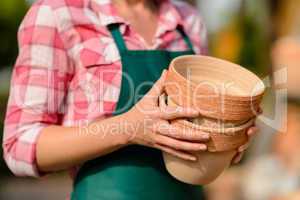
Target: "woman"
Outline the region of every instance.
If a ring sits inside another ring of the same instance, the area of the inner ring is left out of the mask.
[[[16,175],[31,176],[38,176],[55,171],[67,169],[80,165],[74,173],[75,181],[72,199],[96,200],[117,199],[202,199],[201,188],[181,183],[170,176],[164,168],[161,151],[192,161],[197,159],[187,151],[206,151],[205,141],[209,139],[207,133],[200,134],[184,134],[184,130],[176,129],[169,124],[168,120],[180,117],[194,117],[198,115],[197,111],[187,108],[168,108],[164,110],[159,109],[157,103],[158,97],[163,93],[164,71],[172,59],[180,55],[206,52],[205,29],[194,8],[182,2],[174,4],[170,1],[138,0],[41,0],[34,4],[26,16],[20,28],[19,35],[20,53],[14,70],[5,127],[4,150],[6,163]],[[255,127],[248,131],[250,135],[255,132]]]

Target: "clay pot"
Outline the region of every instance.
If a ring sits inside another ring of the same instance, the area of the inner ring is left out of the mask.
[[[249,120],[241,125],[235,124],[230,127],[225,128],[224,126],[220,126],[219,122],[209,119],[210,123],[202,123],[198,124],[182,119],[178,120],[175,120],[170,123],[175,126],[186,127],[194,129],[200,132],[204,131],[209,132],[211,139],[207,143],[208,151],[204,152],[195,152],[194,154],[197,158],[197,162],[188,161],[178,158],[166,153],[163,153],[164,162],[167,169],[170,174],[177,179],[188,184],[201,185],[209,184],[214,180],[227,168],[228,168],[233,158],[237,152],[236,149],[247,142],[246,129],[254,123],[253,119]],[[159,100],[160,107],[170,106],[177,106],[169,97],[167,103],[163,94]],[[203,118],[199,121],[203,122]]]
[[[263,82],[255,75],[251,72],[240,66],[223,60],[206,56],[193,55],[189,56],[180,56],[172,61],[169,68],[165,83],[165,89],[168,96],[178,105],[185,107],[192,107],[200,111],[201,115],[211,118],[227,121],[240,121],[247,120],[256,116],[258,112],[260,103],[265,89]]]
[[[177,158],[167,153],[163,153],[164,161],[167,169],[170,174],[177,179],[186,183],[198,185],[204,185],[209,183],[216,179],[230,164],[239,147],[246,143],[248,139],[246,133],[247,129],[253,125],[255,118],[258,113],[260,104],[265,88],[264,84],[259,78],[249,71],[238,65],[220,59],[204,56],[194,56],[182,56],[175,59],[170,64],[165,83],[165,88],[168,98],[166,102],[164,96],[161,97],[159,102],[161,107],[169,105],[170,106],[192,107],[200,112],[200,116],[195,119],[178,119],[171,121],[173,126],[192,129],[199,133],[204,131],[210,133],[210,139],[207,143],[208,151],[204,152],[193,152],[197,157],[197,162],[187,161]]]

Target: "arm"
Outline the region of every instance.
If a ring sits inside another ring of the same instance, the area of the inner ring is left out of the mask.
[[[68,168],[105,154],[119,148],[125,144],[126,140],[125,136],[120,135],[117,137],[112,136],[113,134],[103,137],[97,133],[90,134],[90,126],[82,127],[66,127],[60,126],[64,113],[63,109],[70,81],[74,73],[73,65],[61,39],[56,24],[56,20],[51,7],[42,3],[36,3],[31,8],[25,17],[21,25],[18,33],[19,49],[19,54],[13,72],[10,91],[10,95],[7,110],[3,142],[4,156],[6,163],[13,173],[19,176],[39,176],[41,172],[51,172]],[[99,125],[105,124],[109,130],[111,124],[121,124],[123,117],[114,117],[110,119],[102,120]]]
[[[3,146],[4,158],[8,166],[14,174],[21,176],[39,176],[36,153],[37,143],[43,130],[51,125],[60,125],[63,112],[62,108],[67,91],[69,81],[73,74],[73,64],[69,59],[63,43],[56,27],[54,16],[50,7],[40,2],[32,6],[20,26],[18,34],[19,50],[19,54],[12,75],[10,93],[7,109],[4,129]]]
[[[43,129],[37,143],[37,164],[40,171],[47,172],[56,171],[66,169],[82,163],[84,162],[112,152],[128,144],[128,136],[124,132],[125,128],[121,126],[116,127],[115,124],[124,125],[126,120],[122,114],[118,116],[106,119],[96,122],[84,127],[74,127],[50,126]]]

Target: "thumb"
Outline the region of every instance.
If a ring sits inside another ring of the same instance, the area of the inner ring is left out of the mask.
[[[156,96],[159,96],[161,93],[162,95],[162,93],[164,89],[164,85],[167,73],[166,69],[165,71],[164,69],[161,76],[153,86],[149,92],[148,94]]]

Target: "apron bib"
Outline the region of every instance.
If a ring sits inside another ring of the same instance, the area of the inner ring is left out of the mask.
[[[87,162],[82,166],[75,180],[72,196],[72,200],[152,200],[156,199],[169,200],[204,200],[202,187],[190,185],[177,181],[166,171],[161,151],[137,145],[133,145],[121,149],[109,154]],[[172,52],[163,50],[128,50],[119,29],[119,23],[107,26],[118,48],[121,57],[122,67],[122,79],[120,95],[114,115],[122,114],[130,109],[138,101],[137,96],[141,97],[147,93],[152,86],[159,78],[163,70],[168,68],[170,61],[176,57],[182,55],[194,54],[191,42],[181,27],[176,28],[182,36],[191,50],[185,51]]]

